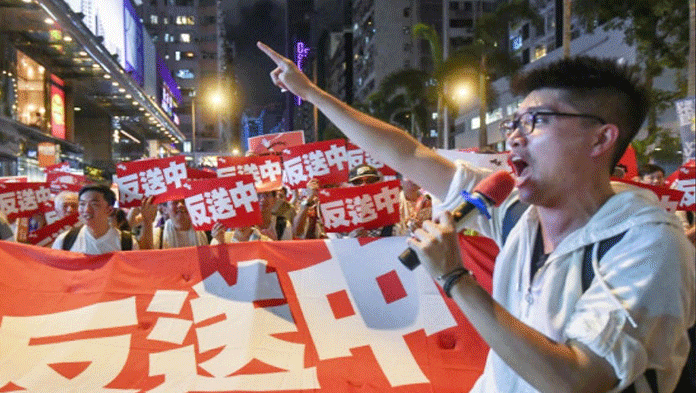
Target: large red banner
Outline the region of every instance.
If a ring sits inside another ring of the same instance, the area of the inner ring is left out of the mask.
[[[400,183],[397,179],[392,181],[382,182],[366,185],[353,187],[321,189],[318,194],[323,224],[327,232],[349,232],[357,228],[372,229],[397,223],[400,218]]]
[[[340,139],[305,144],[285,149],[282,154],[283,164],[283,180],[285,185],[292,189],[297,189],[306,187],[307,182],[316,177],[321,185],[337,184],[347,181],[349,171],[346,147],[345,141]]]
[[[0,241],[0,391],[98,392],[354,392],[468,392],[482,370],[487,348],[452,301],[446,298],[424,269],[408,270],[396,259],[405,247],[405,238],[394,237],[371,241],[362,239],[254,242],[192,248],[120,252],[93,256]],[[486,239],[470,238],[464,241],[468,266],[475,270],[477,279],[489,282],[484,265],[490,273],[493,247]]]
[[[264,192],[279,189],[282,185],[282,165],[280,156],[276,155],[267,155],[263,156],[237,157],[228,157],[218,156],[218,164],[217,177],[224,177],[235,176],[245,174],[252,175],[254,179],[257,192]]]
[[[117,164],[115,181],[119,190],[119,207],[129,207],[140,206],[143,199],[153,196],[157,197],[162,194],[170,193],[175,190],[181,188],[183,180],[187,178],[187,171],[184,155],[158,159],[147,159],[121,163]],[[154,204],[166,201],[155,198]]]

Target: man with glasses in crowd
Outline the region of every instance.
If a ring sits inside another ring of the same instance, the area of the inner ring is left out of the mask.
[[[462,162],[453,163],[437,154],[400,129],[359,112],[318,88],[291,62],[260,42],[259,46],[278,66],[271,72],[272,82],[317,106],[352,141],[378,159],[416,182],[443,201],[436,221],[426,221],[409,241],[427,271],[443,288],[447,296],[452,297],[491,349],[483,373],[472,390],[476,392],[601,391],[672,392],[677,383],[690,345],[686,331],[696,318],[694,299],[694,247],[686,239],[676,218],[657,205],[654,194],[632,187],[615,188],[610,181],[611,172],[644,121],[649,106],[647,93],[629,69],[613,61],[581,57],[561,60],[514,78],[513,92],[526,96],[513,117],[502,124],[516,177],[516,190],[497,208],[492,208],[490,220],[479,216],[466,218],[462,224],[494,239],[502,247],[495,264],[492,297],[463,269],[456,235],[462,223],[455,223],[449,211],[462,203],[461,189],[469,191],[489,174]],[[518,200],[530,204],[503,241],[503,220],[508,209]],[[586,290],[581,283],[583,260],[589,247],[594,277]],[[599,243],[610,238],[621,238],[600,257]]]

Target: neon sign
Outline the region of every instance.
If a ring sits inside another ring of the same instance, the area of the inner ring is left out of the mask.
[[[302,70],[304,61],[308,56],[310,48],[305,46],[305,43],[299,40],[296,44],[295,62],[300,70]],[[302,99],[298,96],[296,96],[296,105],[301,105]]]

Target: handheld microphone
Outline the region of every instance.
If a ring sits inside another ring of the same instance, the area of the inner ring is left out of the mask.
[[[473,192],[465,197],[466,201],[459,205],[452,211],[452,215],[456,223],[475,212],[481,213],[490,218],[487,209],[492,206],[498,206],[505,200],[512,190],[514,186],[514,180],[508,172],[502,170],[494,173],[485,178],[474,188]],[[417,254],[410,248],[408,248],[397,257],[407,269],[414,270],[420,263]]]

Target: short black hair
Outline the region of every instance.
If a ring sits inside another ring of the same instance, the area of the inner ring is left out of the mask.
[[[110,206],[114,206],[116,201],[116,196],[114,192],[107,186],[102,184],[92,184],[84,186],[80,189],[78,195],[79,199],[84,193],[89,191],[93,191],[101,193],[106,201]]]
[[[610,168],[611,171],[621,158],[629,144],[638,132],[646,117],[650,108],[650,97],[648,89],[641,83],[637,68],[624,64],[613,59],[602,59],[585,56],[578,56],[563,59],[518,75],[511,82],[511,88],[515,94],[526,95],[535,90],[546,88],[564,90],[567,103],[586,113],[597,116],[618,127],[619,134]]]
[[[665,171],[661,166],[653,164],[645,164],[639,168],[639,176],[643,177],[644,176],[658,171],[665,175]]]

